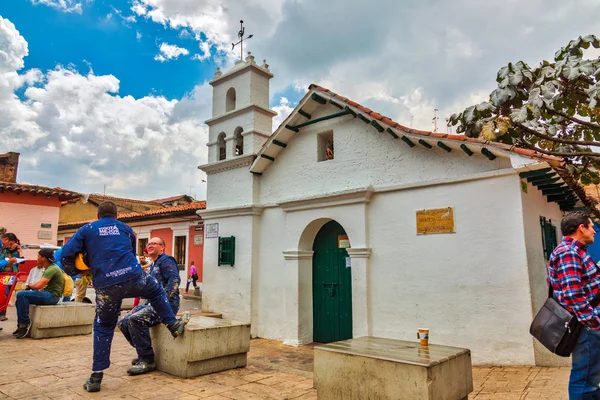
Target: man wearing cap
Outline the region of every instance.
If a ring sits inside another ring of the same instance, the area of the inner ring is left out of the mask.
[[[55,264],[54,253],[52,249],[41,249],[38,253],[37,259],[38,267],[45,269],[41,279],[38,282],[27,285],[26,290],[19,292],[16,297],[16,305],[18,320],[18,327],[15,333],[17,339],[21,339],[27,337],[31,327],[31,322],[29,316],[29,304],[42,305],[56,305],[62,296],[64,287],[64,280],[63,271]]]

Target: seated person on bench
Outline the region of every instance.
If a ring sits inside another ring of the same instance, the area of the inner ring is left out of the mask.
[[[138,358],[132,361],[132,365],[127,371],[129,375],[137,375],[149,372],[156,369],[149,328],[160,323],[160,318],[150,303],[135,307],[119,321],[117,325],[130,344],[137,350]],[[171,256],[164,253],[165,243],[163,239],[154,236],[148,243],[148,253],[152,260],[150,275],[156,279],[165,290],[170,307],[175,315],[178,311],[180,304],[179,288],[180,278],[176,260]]]
[[[29,317],[29,304],[42,305],[53,305],[57,304],[63,295],[64,285],[64,279],[63,272],[54,262],[53,250],[49,249],[41,249],[37,255],[38,266],[45,269],[41,279],[37,283],[29,284],[24,291],[19,292],[16,297],[16,305],[18,320],[18,328],[14,333],[18,339],[26,338],[29,333],[31,326],[31,321]]]

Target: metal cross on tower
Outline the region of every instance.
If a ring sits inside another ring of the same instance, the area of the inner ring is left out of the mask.
[[[243,60],[243,41],[246,40],[250,39],[254,36],[251,34],[245,38],[243,37],[245,32],[245,27],[243,27],[243,20],[240,20],[240,29],[238,33],[238,37],[240,40],[236,43],[232,43],[232,50],[234,50],[235,46],[240,45],[240,60]]]

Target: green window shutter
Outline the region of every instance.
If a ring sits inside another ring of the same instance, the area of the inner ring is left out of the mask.
[[[219,266],[224,265],[229,265],[233,266],[235,262],[235,236],[229,237],[219,237],[219,245],[218,264]]]
[[[556,227],[552,225],[551,220],[544,217],[540,217],[540,222],[542,234],[542,239],[543,249],[544,255],[546,260],[549,260],[553,250],[558,244],[557,240],[557,236]]]

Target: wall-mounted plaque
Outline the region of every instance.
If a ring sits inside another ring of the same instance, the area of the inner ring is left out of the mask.
[[[349,239],[347,235],[338,235],[338,248],[349,248],[350,246],[350,244]]]
[[[37,234],[38,239],[44,239],[51,240],[52,238],[52,232],[50,231],[38,231],[38,236]]]
[[[431,234],[454,233],[454,223],[453,208],[449,207],[447,208],[420,210],[416,212],[416,220],[417,234],[420,235]]]
[[[52,228],[51,227],[51,223],[41,223],[41,228],[48,229]]]
[[[197,234],[195,235],[194,236],[194,242],[193,242],[195,246],[199,246],[203,245],[203,235],[201,234]]]
[[[205,234],[206,238],[218,238],[219,236],[219,224],[217,223],[212,223],[208,224],[205,224]]]

